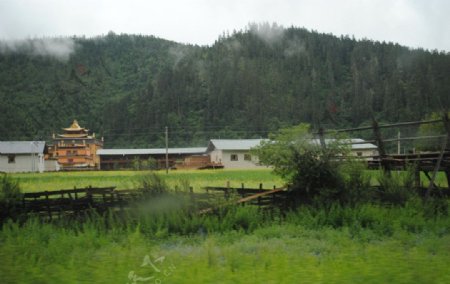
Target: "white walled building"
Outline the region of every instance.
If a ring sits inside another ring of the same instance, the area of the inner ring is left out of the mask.
[[[365,159],[365,160],[372,159],[373,156],[377,156],[379,154],[377,146],[371,143],[369,143],[362,139],[358,138],[352,138],[350,139],[345,139],[339,140],[340,143],[347,144],[350,146],[350,155],[358,157]],[[325,145],[333,143],[337,142],[336,141],[336,139],[325,139]],[[313,139],[313,143],[317,145],[320,145],[320,140],[318,139]]]
[[[349,139],[351,143],[355,143],[351,145],[351,154],[354,156],[362,157],[362,158],[366,157],[367,158],[372,159],[373,156],[375,156],[379,155],[378,148],[377,146],[371,143],[366,143],[363,139],[356,138],[352,139]]]
[[[44,156],[47,152],[46,141],[0,141],[0,172],[14,173],[19,172],[42,172],[50,170],[56,170],[58,169],[56,161],[52,160],[45,161]]]
[[[265,139],[212,139],[209,143],[207,148],[207,152],[210,157],[211,162],[220,163],[226,168],[268,168],[265,166],[259,165],[259,161],[257,157],[251,155],[250,150],[255,147],[260,145],[260,143]]]
[[[226,168],[238,168],[242,169],[261,168],[267,168],[266,166],[260,165],[258,157],[251,155],[250,150],[255,147],[260,145],[260,143],[267,139],[213,139],[209,142],[206,153],[210,156],[210,161],[214,163],[220,163]],[[366,160],[370,159],[374,156],[378,155],[378,149],[376,145],[365,142],[363,139],[356,138],[352,139],[347,139],[343,141],[351,146],[351,155],[360,157]],[[325,144],[333,143],[336,139],[325,139]],[[311,143],[320,145],[319,139],[313,139]]]

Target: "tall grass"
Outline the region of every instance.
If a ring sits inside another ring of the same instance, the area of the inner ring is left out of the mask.
[[[443,212],[430,216],[426,215],[426,203],[410,201],[402,207],[387,207],[371,204],[366,204],[351,208],[335,204],[329,208],[303,207],[283,215],[276,212],[263,214],[253,207],[234,207],[214,215],[190,215],[181,209],[125,216],[113,213],[102,215],[92,215],[82,222],[73,221],[61,221],[53,223],[44,223],[36,219],[30,219],[23,225],[12,222],[4,224],[0,233],[0,272],[2,283],[128,283],[132,283],[128,277],[131,271],[141,277],[155,277],[165,283],[294,283],[300,279],[304,282],[324,282],[343,283],[354,282],[373,283],[400,282],[411,283],[447,283],[449,279],[447,264],[450,259],[450,218]],[[159,272],[149,266],[142,266],[147,255]]]

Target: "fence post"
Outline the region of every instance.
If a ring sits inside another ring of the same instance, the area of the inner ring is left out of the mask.
[[[23,196],[22,194],[22,212],[23,212],[27,214],[28,214],[27,209],[25,197],[25,193]]]
[[[273,193],[272,196],[272,205],[273,207],[276,203],[276,193]],[[277,189],[276,188],[275,184],[273,187],[273,190]]]
[[[439,171],[442,160],[448,143],[447,144],[447,139],[445,139],[442,145],[440,153],[434,169],[433,172],[426,194],[427,199],[428,198],[430,194],[431,190],[435,184],[434,183],[438,171]],[[446,172],[447,174],[447,171]]]
[[[374,137],[376,141],[380,158],[380,162],[381,166],[385,173],[390,173],[389,171],[390,169],[389,164],[386,160],[387,155],[385,150],[384,145],[381,134],[378,124],[378,123],[373,117],[373,124],[372,122]]]
[[[46,205],[48,213],[49,219],[52,220],[52,215],[50,207],[49,192],[47,191],[45,191]]]
[[[420,175],[420,171],[419,167],[415,167],[414,172],[414,180],[415,186],[416,188],[420,188],[421,186]]]
[[[443,117],[443,121],[442,119],[446,132],[447,132],[447,142],[446,151],[450,151],[450,120],[448,116],[448,113],[444,113]]]
[[[85,188],[86,195],[88,202],[88,203],[89,208],[87,209],[90,209],[94,207],[93,196],[92,197],[92,192],[88,186],[87,188]]]
[[[196,205],[196,202],[194,194],[193,187],[191,186],[189,186],[189,191],[191,202],[193,205]]]
[[[230,181],[227,181],[226,188],[224,192],[224,196],[227,201],[229,199],[230,189]]]
[[[318,132],[319,136],[320,144],[323,150],[327,149],[326,148],[326,145],[324,137],[324,129],[321,127],[320,127]]]
[[[447,111],[445,112],[443,116],[443,122],[445,129],[447,133],[447,141],[445,150],[446,152],[450,152],[450,122]],[[445,171],[446,176],[447,180],[448,188],[450,191],[450,168],[446,166]]]

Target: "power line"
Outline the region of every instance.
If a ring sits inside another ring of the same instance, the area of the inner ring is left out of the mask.
[[[204,131],[200,130],[200,131],[195,130],[191,131],[186,130],[184,131],[171,131],[171,134],[188,134],[192,135],[205,134],[216,134],[216,135],[229,133],[240,134],[267,134],[271,132],[272,131],[264,130],[259,131],[245,130],[230,130],[208,131]],[[159,135],[163,136],[165,133],[164,129],[163,131],[144,132],[146,131],[134,132],[125,133],[109,134],[104,134],[105,137],[138,136],[140,136],[139,137],[151,135]]]
[[[151,132],[164,132],[163,128],[159,127],[154,127],[144,128],[140,127],[142,128],[130,128],[122,129],[118,128],[102,129],[103,133],[107,133],[112,132],[112,133],[116,132],[120,132],[134,130],[138,130],[148,132],[146,131],[151,130]],[[230,130],[228,125],[226,126],[202,126],[201,129],[207,129],[226,130]],[[195,131],[195,129],[199,127],[197,126],[193,126],[187,125],[189,126],[175,127],[171,127],[171,129],[175,130],[184,129],[182,130],[187,130],[191,129]],[[250,129],[257,129],[257,127],[250,127],[252,128],[247,128]]]

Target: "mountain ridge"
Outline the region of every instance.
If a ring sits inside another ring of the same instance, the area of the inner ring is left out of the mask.
[[[413,49],[396,44],[354,39],[344,36],[339,37],[298,28],[284,28],[274,25],[254,24],[246,30],[219,37],[212,46],[186,45],[150,36],[117,34],[111,33],[103,37],[91,38],[72,38],[76,47],[66,61],[40,53],[7,51],[0,54],[0,130],[1,140],[50,139],[52,134],[67,126],[75,118],[84,126],[105,137],[106,147],[156,147],[164,145],[164,127],[169,126],[172,146],[187,146],[204,145],[209,138],[260,138],[279,128],[305,122],[332,128],[358,126],[367,123],[373,117],[379,120],[392,122],[422,119],[432,112],[445,110],[449,106],[450,78],[450,54],[443,52]]]

